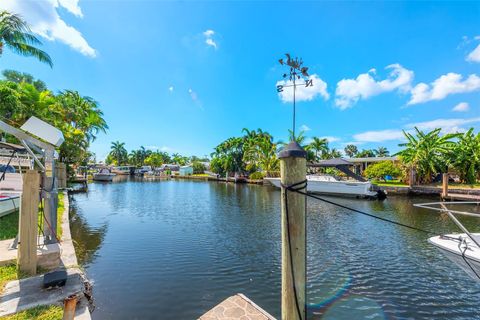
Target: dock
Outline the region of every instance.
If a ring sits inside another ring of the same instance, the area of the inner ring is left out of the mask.
[[[235,319],[244,320],[276,320],[276,319],[244,295],[240,293],[226,299],[203,315],[198,320],[237,320]]]
[[[471,201],[475,202],[476,201],[480,202],[480,195],[476,194],[469,194],[455,193],[451,193],[449,192],[448,194],[443,196],[443,200],[452,201]]]

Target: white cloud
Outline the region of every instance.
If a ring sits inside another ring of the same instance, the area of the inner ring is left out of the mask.
[[[392,140],[399,140],[403,138],[404,136],[402,130],[386,129],[388,130],[370,131],[369,131],[353,135],[353,137],[356,141],[365,142],[380,142]]]
[[[371,69],[366,73],[358,75],[356,79],[343,79],[337,83],[335,105],[343,110],[353,106],[357,102],[361,99],[367,99],[385,92],[389,92],[397,90],[400,92],[405,93],[409,91],[414,77],[414,72],[404,68],[399,64],[393,64],[386,67],[387,70],[391,70],[386,80],[376,81],[374,77],[376,73],[376,69]]]
[[[59,4],[66,9],[71,13],[78,17],[83,18],[83,14],[78,4],[79,2],[79,0],[58,0]]]
[[[336,142],[341,140],[341,138],[332,136],[323,136],[319,138],[324,139],[325,139],[330,143]]]
[[[475,123],[480,123],[480,117],[475,118],[460,119],[458,118],[448,119],[437,119],[429,121],[408,124],[404,126],[404,130],[410,133],[414,132],[413,128],[417,127],[420,130],[429,131],[437,128],[441,128],[443,133],[463,132],[467,130],[463,126]],[[386,129],[388,130],[369,131],[353,135],[354,139],[359,142],[380,142],[392,140],[404,140],[404,135],[402,130],[394,129]]]
[[[173,86],[169,86],[168,90],[171,92],[175,91],[174,90],[174,87]]]
[[[310,131],[311,129],[311,128],[304,124],[305,125],[301,125],[300,128],[301,131]]]
[[[422,103],[434,100],[441,100],[451,94],[462,93],[466,93],[480,90],[480,77],[473,73],[464,80],[462,75],[455,73],[447,73],[449,74],[443,75],[430,84],[422,83],[417,84],[411,91],[412,96],[408,104],[410,105]]]
[[[432,130],[438,128],[442,128],[442,133],[453,132],[461,132],[466,130],[460,126],[469,124],[476,123],[480,122],[480,117],[475,118],[461,119],[460,118],[448,119],[438,119],[430,121],[409,124],[405,127],[412,128],[416,127],[421,130]]]
[[[465,112],[469,110],[469,104],[465,102],[462,102],[458,104],[452,109],[452,111],[459,112]]]
[[[213,38],[213,37],[215,33],[213,30],[210,29],[203,32],[203,34],[205,37],[205,43],[209,46],[211,46],[217,49],[217,44]]]
[[[59,7],[62,7],[77,17],[83,17],[83,13],[78,5],[79,0],[39,0],[35,1],[13,0],[0,0],[0,8],[21,15],[30,25],[33,32],[51,41],[57,40],[66,44],[75,50],[89,57],[95,57],[96,53],[79,31],[62,20],[58,12]]]
[[[471,52],[470,52],[466,59],[467,61],[474,62],[480,62],[480,44]]]
[[[308,101],[312,100],[318,96],[322,96],[324,100],[329,100],[329,95],[327,91],[327,83],[321,79],[318,75],[313,74],[308,77],[308,80],[312,80],[312,85],[307,87],[304,83],[304,80],[297,80],[296,83],[297,85],[295,94],[297,102],[302,101]],[[277,87],[278,85],[284,86],[283,91],[277,93],[279,97],[284,103],[289,102],[293,102],[293,82],[289,80],[281,80],[276,83]]]

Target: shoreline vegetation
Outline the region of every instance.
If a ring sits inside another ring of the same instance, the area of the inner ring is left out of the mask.
[[[473,128],[463,133],[442,133],[440,127],[427,133],[416,128],[414,133],[404,132],[407,142],[398,145],[403,148],[391,157],[388,149],[382,146],[377,149],[364,149],[359,151],[355,145],[347,145],[343,150],[348,159],[363,158],[367,163],[369,158],[386,158],[387,160],[377,162],[370,165],[361,172],[363,176],[380,186],[408,186],[412,184],[433,187],[439,185],[439,174],[448,172],[452,178],[452,186],[462,188],[479,188],[480,174],[480,133],[475,134]],[[282,141],[275,141],[272,135],[260,129],[254,130],[243,129],[241,137],[232,137],[217,145],[210,157],[186,157],[176,153],[170,155],[166,152],[146,150],[143,146],[139,150],[126,151],[124,142],[112,142],[111,151],[107,157],[106,164],[115,166],[131,165],[136,167],[147,166],[158,168],[166,164],[172,164],[182,166],[188,165],[192,167],[194,175],[203,174],[207,169],[204,164],[208,164],[208,170],[220,177],[231,177],[239,175],[254,180],[279,176],[279,162],[276,154],[287,144]],[[327,139],[318,137],[307,138],[302,131],[295,138],[290,131],[290,140],[295,139],[307,152],[307,161],[311,163],[344,156],[341,151],[330,147]],[[329,174],[342,177],[344,174],[333,168],[321,168],[319,169],[309,169],[309,173]],[[416,175],[415,181],[410,181],[412,170]]]

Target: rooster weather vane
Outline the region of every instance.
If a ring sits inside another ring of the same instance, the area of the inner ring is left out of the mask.
[[[287,59],[279,59],[279,62],[282,66],[285,65],[289,67],[289,73],[283,74],[283,79],[288,79],[294,84],[277,85],[277,92],[279,93],[283,92],[285,88],[293,87],[293,126],[292,131],[293,137],[291,138],[295,139],[295,126],[296,104],[296,87],[299,86],[309,87],[313,87],[313,80],[309,78],[308,67],[303,66],[303,60],[298,58],[291,58],[290,54],[286,53],[285,55]],[[296,82],[301,80],[305,81],[301,84],[297,84]]]

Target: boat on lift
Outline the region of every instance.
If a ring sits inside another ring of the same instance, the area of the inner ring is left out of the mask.
[[[470,233],[465,226],[457,219],[455,215],[459,215],[480,218],[480,212],[476,213],[465,211],[453,210],[450,206],[459,205],[476,205],[476,208],[480,208],[480,202],[454,202],[446,204],[443,202],[432,202],[434,203],[415,204],[414,206],[428,209],[447,214],[450,219],[456,224],[463,233],[456,233],[434,236],[428,239],[428,242],[434,246],[451,261],[467,273],[473,279],[480,282],[480,233]]]
[[[20,197],[22,193],[23,183],[21,168],[22,159],[18,158],[18,153],[22,153],[25,152],[25,148],[19,145],[4,142],[0,142],[0,149],[5,150],[10,153],[8,157],[2,157],[0,167],[0,217],[10,214],[18,210],[20,206]],[[18,162],[18,171],[13,167],[14,162]]]
[[[111,172],[108,168],[101,168],[99,171],[93,174],[93,180],[97,181],[101,181],[108,182],[112,181],[116,174]]]
[[[348,167],[353,164],[344,159],[328,159],[315,164],[309,164],[309,167],[313,167],[334,168],[344,173],[354,180],[343,180],[331,175],[307,175],[307,192],[330,195],[355,197],[358,198],[377,199],[381,200],[385,199],[386,195],[382,190],[374,190],[374,185],[369,181],[349,170]],[[280,178],[263,178],[276,187],[281,189],[281,183]]]

